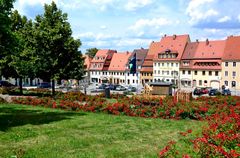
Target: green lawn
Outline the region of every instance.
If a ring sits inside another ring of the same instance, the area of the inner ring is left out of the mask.
[[[160,149],[164,147],[168,141],[173,140],[178,141],[178,142],[182,151],[187,150],[187,148],[178,133],[186,130],[192,128],[195,134],[199,132],[203,123],[195,121],[187,120],[176,121],[174,120],[149,119],[133,117],[108,115],[108,114],[77,112],[70,112],[39,107],[33,107],[20,105],[4,104],[0,104],[0,157],[14,157],[15,154],[18,158],[23,157],[36,158],[53,158],[92,157],[156,157]]]

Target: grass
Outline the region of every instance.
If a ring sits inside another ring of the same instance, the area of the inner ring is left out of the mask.
[[[203,124],[202,122],[187,120],[176,121],[174,120],[149,119],[123,116],[115,116],[101,113],[69,112],[61,110],[49,109],[40,107],[36,107],[8,104],[0,104],[0,157],[24,157],[51,158],[80,157],[78,158],[87,157],[91,158],[94,157],[143,157],[157,157],[159,150],[165,146],[169,140],[174,140],[180,143],[180,150],[184,151],[189,149],[184,142],[179,136],[179,132],[192,128],[195,133],[199,133]]]

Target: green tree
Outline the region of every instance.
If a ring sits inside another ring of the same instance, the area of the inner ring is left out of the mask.
[[[98,50],[97,48],[91,48],[87,49],[85,54],[89,56],[90,58],[94,58],[94,57],[96,54]]]
[[[11,22],[10,18],[11,10],[12,9],[14,0],[0,0],[0,71],[1,71],[0,75],[2,75],[7,78],[10,77],[16,76],[16,74],[14,70],[9,64],[9,63],[11,60],[11,56],[14,51],[17,41],[14,35],[11,30]]]
[[[76,77],[75,79],[80,79],[84,72],[84,67],[82,55],[79,49],[81,43],[79,39],[75,40],[72,36],[72,32],[71,27],[68,21],[67,14],[62,12],[61,10],[57,8],[56,4],[53,2],[49,5],[45,4],[44,9],[44,14],[36,16],[36,21],[34,25],[35,34],[36,42],[36,50],[37,58],[35,66],[37,67],[38,71],[38,76],[44,80],[48,81],[52,80],[52,91],[53,97],[55,92],[55,80],[59,79],[63,77],[69,78]]]
[[[18,42],[18,45],[16,45],[15,51],[16,52],[12,53],[11,59],[9,63],[10,66],[14,69],[17,76],[19,78],[20,92],[22,95],[22,79],[25,78],[29,78],[27,77],[33,78],[35,75],[35,65],[36,59],[35,48],[34,35],[33,24],[31,20],[29,22],[25,16],[21,16],[18,12],[19,11],[14,11],[11,16],[11,28]]]

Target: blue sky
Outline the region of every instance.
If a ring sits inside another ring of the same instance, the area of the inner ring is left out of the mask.
[[[240,13],[239,8],[240,4],[240,0],[54,0],[59,8],[64,12],[68,14],[69,21],[72,27],[74,37],[80,39],[82,43],[81,49],[84,54],[86,49],[96,47],[100,49],[114,49],[120,51],[132,51],[137,48],[148,48],[151,41],[159,41],[164,34],[170,35],[177,34],[189,34],[192,41],[198,40],[213,39],[223,39],[230,35],[240,35]],[[23,15],[25,15],[29,18],[34,19],[36,15],[43,14],[43,7],[44,3],[51,3],[52,0],[16,0],[14,7],[16,9]]]

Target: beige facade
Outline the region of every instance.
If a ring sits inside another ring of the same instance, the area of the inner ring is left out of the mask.
[[[240,91],[240,61],[223,61],[222,64],[222,74],[221,85],[224,85],[230,88],[231,91],[238,90],[236,91]]]
[[[182,70],[180,71],[181,81],[181,88],[188,87],[210,87],[220,89],[221,87],[221,70]]]
[[[148,83],[149,82],[153,82],[153,74],[150,72],[141,72],[140,80],[142,84]]]

